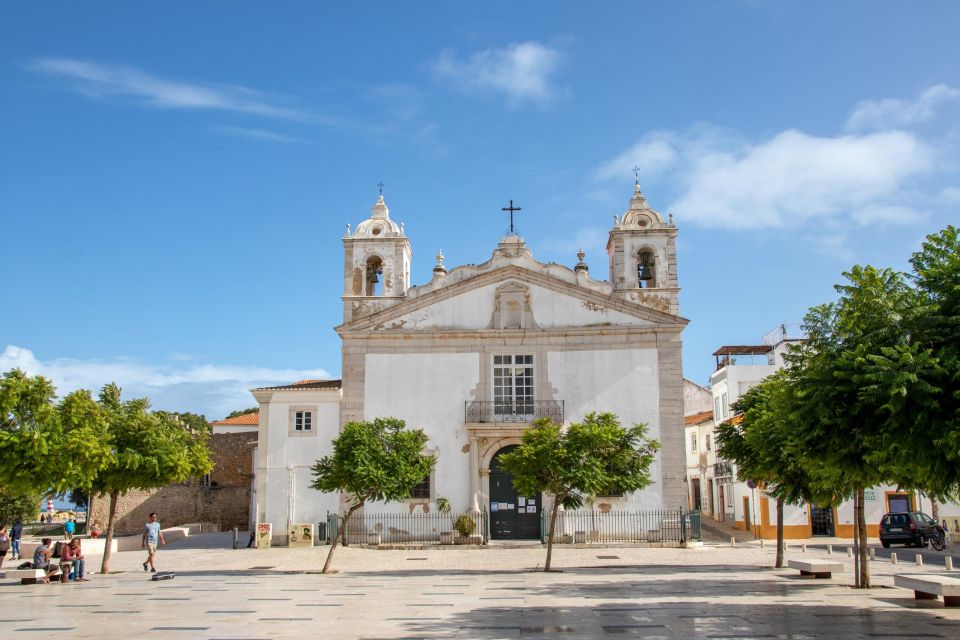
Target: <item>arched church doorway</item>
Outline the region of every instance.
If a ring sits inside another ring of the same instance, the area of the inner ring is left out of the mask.
[[[513,485],[512,476],[500,466],[499,458],[503,454],[508,453],[517,448],[517,445],[508,445],[497,452],[490,464],[490,498],[491,538],[496,539],[540,539],[541,510],[543,505],[541,496],[526,496],[518,494]]]

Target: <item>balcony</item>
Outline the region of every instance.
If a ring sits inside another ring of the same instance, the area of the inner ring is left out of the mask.
[[[544,400],[513,403],[496,401],[465,401],[465,423],[530,423],[539,418],[548,418],[557,424],[562,424],[564,419],[564,401]]]
[[[732,478],[733,474],[733,466],[729,461],[723,460],[719,460],[714,465],[714,477],[718,479],[723,478]]]

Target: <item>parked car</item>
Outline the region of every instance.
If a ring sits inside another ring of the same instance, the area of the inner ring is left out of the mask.
[[[936,533],[938,524],[930,517],[920,512],[914,511],[898,513],[887,513],[881,519],[879,529],[880,540],[883,547],[887,548],[892,544],[914,545],[920,547],[926,546],[927,540]]]

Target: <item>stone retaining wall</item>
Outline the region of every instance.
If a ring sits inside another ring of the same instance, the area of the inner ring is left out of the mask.
[[[253,471],[252,452],[257,443],[257,433],[215,434],[208,441],[214,468],[209,477],[208,487],[198,477],[186,483],[170,485],[157,489],[131,491],[119,498],[115,535],[139,534],[152,511],[156,512],[162,525],[166,528],[189,523],[206,522],[217,524],[223,531],[235,527],[246,530],[248,526]],[[109,497],[97,495],[92,501],[89,523],[99,522],[105,531],[109,510]]]

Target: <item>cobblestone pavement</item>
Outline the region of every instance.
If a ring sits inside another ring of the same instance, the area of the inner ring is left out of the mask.
[[[772,570],[772,549],[709,546],[699,549],[620,548],[563,548],[555,550],[556,566],[564,571],[545,574],[534,569],[544,561],[544,549],[478,549],[389,551],[354,548],[338,550],[335,563],[342,573],[329,576],[317,575],[327,549],[221,550],[216,538],[203,536],[160,550],[161,568],[177,570],[176,579],[152,583],[139,567],[144,555],[138,552],[116,553],[113,566],[123,572],[106,576],[94,575],[89,583],[24,586],[0,580],[0,638],[364,638],[393,639],[430,638],[839,638],[960,638],[960,609],[945,608],[941,602],[914,600],[912,592],[892,587],[892,574],[898,571],[944,573],[942,568],[893,566],[883,560],[873,563],[875,589],[858,591],[850,588],[851,573],[835,574],[832,580],[801,579],[793,570]],[[827,557],[810,549],[806,557]]]

